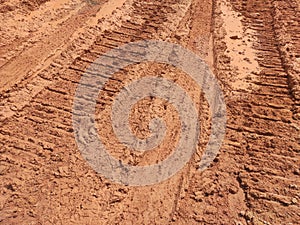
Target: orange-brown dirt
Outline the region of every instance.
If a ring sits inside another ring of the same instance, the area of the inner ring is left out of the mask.
[[[7,0],[0,0],[0,213],[0,224],[162,224],[190,225],[195,224],[276,224],[300,224],[300,0],[164,0]],[[168,129],[164,140],[156,149],[142,153],[125,148],[116,137],[110,121],[111,106],[115,97],[124,86],[135,80],[148,75],[168,78],[184,88],[198,108],[201,133],[197,150],[188,164],[174,176],[167,180],[154,185],[134,187],[114,183],[94,171],[84,159],[76,145],[72,123],[72,111],[74,95],[80,78],[90,64],[101,55],[114,48],[130,42],[149,39],[161,40],[179,44],[192,51],[205,60],[217,78],[224,94],[227,107],[227,120],[226,135],[218,155],[210,167],[203,171],[196,170],[210,135],[211,120],[208,105],[200,89],[187,74],[172,66],[150,62],[142,63],[125,68],[113,76],[98,95],[96,115],[98,133],[112,156],[130,165],[149,165],[165,159],[172,151],[178,141],[180,120],[173,106],[159,98],[146,98],[133,106],[129,121],[133,134],[144,139],[149,133],[148,124],[151,118],[158,116],[164,119]]]

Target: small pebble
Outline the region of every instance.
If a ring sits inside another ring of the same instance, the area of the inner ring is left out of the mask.
[[[295,198],[292,198],[292,202],[293,204],[297,204],[298,202],[299,201]]]
[[[246,212],[244,211],[240,211],[239,215],[243,217],[245,216]]]
[[[12,106],[9,108],[13,111],[17,111],[18,110],[16,106]]]

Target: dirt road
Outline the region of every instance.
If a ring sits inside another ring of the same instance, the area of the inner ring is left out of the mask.
[[[300,20],[300,2],[295,0],[280,1],[238,0],[168,0],[164,1],[134,0],[88,0],[84,1],[74,0],[25,1],[11,0],[0,3],[0,64],[0,224],[190,224],[300,224]],[[201,171],[197,168],[209,140],[211,124],[209,106],[201,90],[189,76],[177,68],[167,65],[149,62],[129,66],[116,73],[99,93],[96,109],[97,132],[111,155],[125,163],[136,166],[153,164],[165,159],[174,149],[180,136],[180,118],[170,103],[158,98],[147,98],[137,103],[133,108],[129,122],[134,134],[142,139],[149,135],[148,122],[155,116],[162,117],[168,128],[165,139],[157,148],[143,153],[127,148],[118,141],[110,120],[111,107],[116,96],[123,87],[146,76],[157,76],[166,78],[183,87],[198,108],[201,132],[197,149],[190,161],[180,172],[163,182],[149,186],[133,187],[115,183],[94,171],[81,154],[75,141],[72,120],[74,96],[81,76],[96,59],[110,50],[126,43],[147,39],[162,40],[181,45],[203,58],[217,78],[224,95],[227,108],[227,118],[226,135],[217,157],[207,170]]]

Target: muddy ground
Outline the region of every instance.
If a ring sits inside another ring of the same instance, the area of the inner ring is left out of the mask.
[[[300,0],[274,0],[270,1],[250,0],[84,0],[0,0],[0,7],[0,220],[0,224],[186,224],[292,224],[300,224]],[[75,141],[72,119],[74,96],[81,76],[96,59],[110,50],[126,43],[149,39],[160,40],[178,44],[200,56],[217,78],[223,93],[227,108],[227,119],[226,134],[218,155],[207,169],[199,171],[198,166],[211,134],[211,120],[208,104],[201,90],[189,76],[177,68],[153,62],[145,62],[127,67],[114,75],[99,94],[96,109],[97,132],[112,156],[127,164],[137,166],[154,164],[165,159],[175,149],[180,133],[180,118],[171,104],[159,98],[146,98],[134,105],[129,122],[134,134],[141,138],[147,137],[149,120],[155,116],[163,117],[168,129],[164,141],[153,150],[141,153],[125,147],[117,138],[111,125],[110,116],[113,100],[122,88],[132,82],[146,76],[160,76],[173,81],[187,92],[196,105],[201,129],[197,149],[188,164],[171,178],[153,185],[134,187],[113,182],[95,171],[82,156]]]

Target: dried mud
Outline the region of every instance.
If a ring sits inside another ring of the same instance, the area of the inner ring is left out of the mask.
[[[11,0],[0,3],[0,101],[0,224],[207,224],[299,224],[300,218],[300,19],[300,2],[295,0],[280,1],[242,0],[153,0],[83,1],[75,0],[23,1]],[[96,173],[83,158],[76,144],[72,124],[72,109],[75,92],[80,78],[90,64],[101,55],[114,48],[130,42],[146,39],[163,40],[179,44],[192,51],[204,59],[217,78],[224,94],[227,107],[227,122],[226,135],[218,156],[209,168],[201,172],[197,168],[209,138],[211,122],[208,105],[200,89],[187,74],[171,66],[150,62],[129,66],[114,75],[99,94],[97,101],[97,123],[98,133],[112,156],[131,165],[149,165],[165,159],[172,151],[178,140],[180,121],[175,109],[167,102],[158,98],[148,98],[138,102],[133,108],[129,122],[135,135],[143,139],[149,135],[148,123],[151,118],[158,116],[164,119],[168,127],[165,139],[156,149],[143,153],[136,152],[124,147],[115,136],[110,120],[111,106],[118,92],[127,84],[144,76],[153,75],[167,78],[184,88],[196,105],[200,115],[201,133],[197,150],[190,161],[179,173],[167,180],[151,186],[133,187],[117,184]]]

